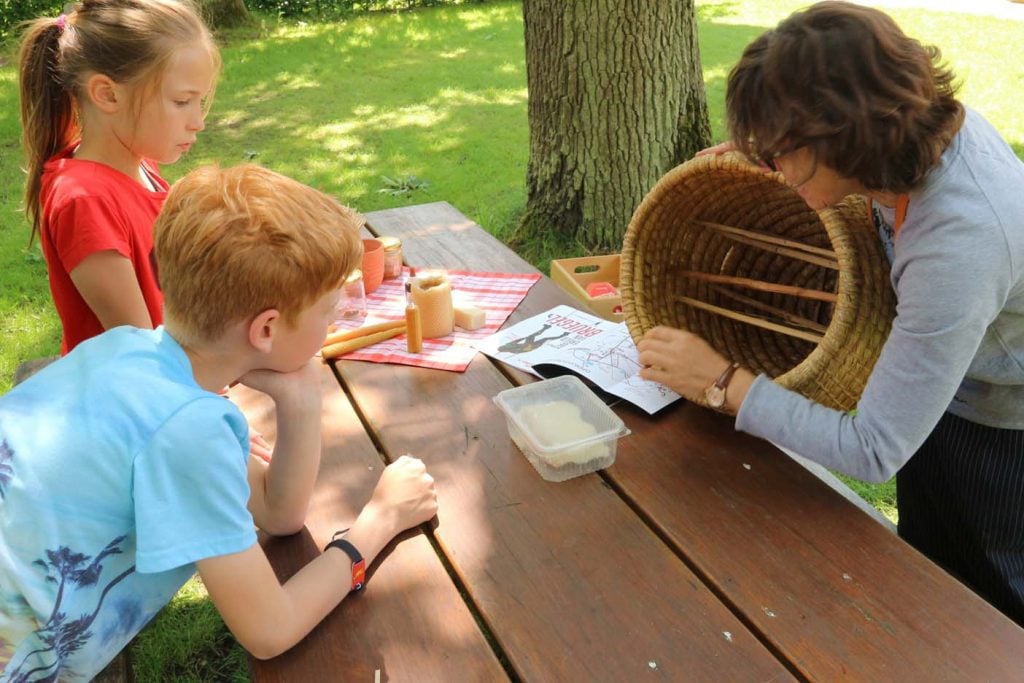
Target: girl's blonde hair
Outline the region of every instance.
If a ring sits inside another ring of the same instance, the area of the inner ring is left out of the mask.
[[[27,23],[19,53],[19,68],[22,138],[26,159],[27,180],[24,202],[32,226],[30,244],[41,228],[40,190],[43,167],[46,161],[82,135],[75,105],[83,100],[85,83],[89,74],[100,73],[121,84],[141,87],[133,95],[132,105],[137,109],[141,100],[158,90],[168,64],[177,49],[199,43],[207,48],[216,73],[220,66],[219,52],[208,29],[190,0],[83,0],[72,12],[57,18],[42,18]]]

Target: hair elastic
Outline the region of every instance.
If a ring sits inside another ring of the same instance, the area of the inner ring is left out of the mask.
[[[66,27],[67,21],[67,15],[62,13],[56,20],[56,25],[60,33],[63,33]]]

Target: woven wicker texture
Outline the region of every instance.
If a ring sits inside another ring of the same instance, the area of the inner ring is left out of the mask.
[[[663,325],[689,330],[701,336],[723,355],[823,405],[844,410],[854,409],[890,329],[895,304],[885,257],[862,200],[850,197],[838,206],[815,213],[778,175],[763,172],[736,154],[698,157],[673,169],[649,192],[632,217],[623,245],[620,284],[625,318],[633,339],[638,341],[652,326]],[[727,281],[733,277],[793,287],[781,294]],[[798,244],[780,246],[780,238]]]

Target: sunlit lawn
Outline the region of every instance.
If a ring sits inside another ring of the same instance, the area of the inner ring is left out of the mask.
[[[364,211],[430,201],[447,200],[499,238],[510,233],[524,205],[527,152],[526,86],[520,5],[511,1],[489,4],[357,17],[339,23],[281,26],[270,23],[227,36],[224,51],[225,69],[207,127],[189,158],[163,170],[171,181],[202,163],[232,164],[251,160],[311,184]],[[57,353],[60,327],[50,304],[44,267],[37,248],[26,250],[27,228],[20,210],[21,182],[15,74],[9,51],[0,64],[0,339],[0,393],[8,390],[15,365],[28,358]],[[1024,63],[1020,58],[1024,23],[948,13],[902,10],[891,12],[910,34],[939,45],[964,81],[963,99],[989,117],[1024,158],[1024,120],[1019,109],[1024,82]],[[246,678],[244,660],[203,598],[200,585],[192,583],[138,641],[133,654],[139,680],[221,680]],[[755,0],[742,2],[701,2],[698,9],[702,57],[715,136],[722,137],[724,79],[745,43],[804,2]],[[866,499],[892,517],[894,513],[893,485],[869,486],[853,483]],[[427,183],[427,188],[402,197],[381,193],[383,177],[409,176]],[[526,256],[545,271],[553,251],[546,239],[526,246]]]

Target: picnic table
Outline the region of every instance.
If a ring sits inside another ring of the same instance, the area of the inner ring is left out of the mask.
[[[436,524],[406,532],[388,547],[372,569],[366,590],[348,598],[296,647],[273,660],[251,662],[255,681],[618,681],[917,680],[1004,681],[1024,678],[1024,631],[770,443],[734,431],[733,420],[682,400],[653,417],[622,403],[614,408],[633,433],[619,442],[616,464],[604,471],[557,484],[543,481],[509,438],[504,416],[491,400],[498,392],[535,379],[478,353],[465,373],[344,360],[323,365],[323,452],[321,470],[305,531],[290,537],[260,539],[282,581],[318,554],[333,532],[353,521],[387,463],[408,452],[424,460],[437,483],[440,508]],[[401,237],[406,261],[414,266],[533,274],[536,270],[446,202],[368,213],[370,232]],[[543,277],[505,324],[510,324],[574,300]],[[273,440],[273,405],[253,391],[238,398],[253,425]]]

